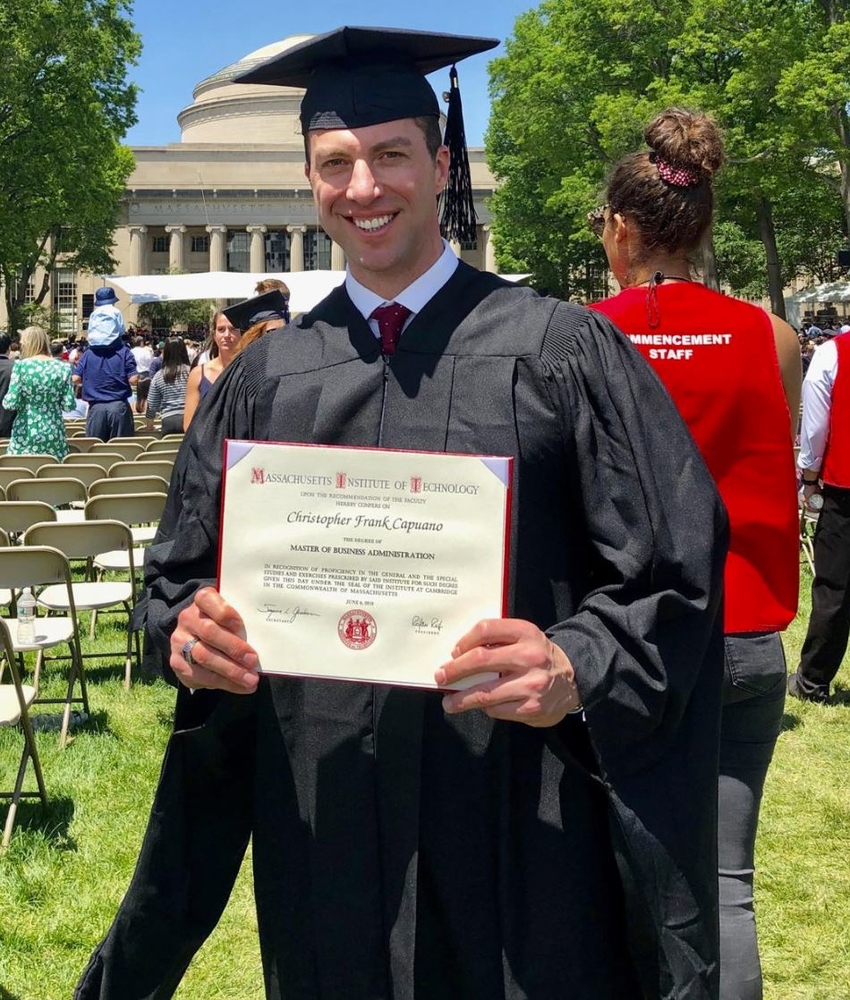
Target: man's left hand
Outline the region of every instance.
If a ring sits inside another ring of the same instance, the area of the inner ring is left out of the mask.
[[[575,671],[566,653],[554,644],[538,627],[527,621],[515,619],[488,619],[480,622],[461,639],[453,651],[453,659],[436,671],[435,680],[442,686],[451,686],[459,680],[487,672],[500,673],[500,677],[445,696],[442,707],[450,715],[479,708],[492,718],[520,722],[537,727],[556,726],[569,713],[580,707],[580,698],[575,682]]]

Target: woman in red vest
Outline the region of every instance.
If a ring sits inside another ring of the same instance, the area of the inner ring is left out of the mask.
[[[671,108],[656,117],[644,132],[649,149],[626,156],[613,170],[604,207],[591,215],[621,294],[594,306],[613,320],[655,368],[689,426],[730,513],[731,541],[725,576],[726,674],[721,729],[718,835],[721,947],[721,997],[725,1000],[761,1000],[762,986],[753,904],[754,847],[762,788],[782,722],[786,669],[780,634],[796,614],[799,576],[798,521],[793,443],[800,397],[801,370],[798,340],[790,325],[759,308],[711,290],[696,279],[692,265],[710,229],[713,209],[712,178],[723,162],[723,140],[716,123],[706,115]]]

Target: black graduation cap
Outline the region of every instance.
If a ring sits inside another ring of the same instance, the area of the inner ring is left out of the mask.
[[[392,28],[342,27],[299,43],[238,77],[233,82],[305,88],[300,117],[303,133],[316,129],[359,128],[395,120],[423,116],[439,117],[439,103],[424,75],[451,65],[449,103],[444,141],[451,153],[450,173],[443,201],[443,229],[445,236],[463,241],[474,239],[476,218],[472,202],[471,182],[455,63],[469,56],[497,47],[498,39],[443,34]]]
[[[280,290],[276,289],[243,301],[222,311],[232,326],[243,331],[247,330],[257,323],[278,318],[288,322],[289,317],[288,302],[286,297]]]

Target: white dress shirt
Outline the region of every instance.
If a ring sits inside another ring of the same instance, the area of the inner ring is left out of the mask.
[[[442,288],[453,275],[458,265],[458,259],[447,242],[443,240],[443,252],[436,262],[423,274],[403,290],[393,300],[386,300],[365,286],[352,276],[351,272],[347,269],[345,287],[354,305],[367,321],[375,337],[379,338],[380,334],[377,320],[369,320],[374,309],[392,302],[398,303],[409,309],[412,315],[408,317],[402,329],[402,334],[413,318]]]
[[[798,467],[802,470],[820,471],[824,456],[828,437],[832,392],[838,368],[838,353],[834,340],[830,340],[816,347],[802,385],[802,400],[803,406],[800,436],[800,449],[798,457]]]
[[[137,369],[140,373],[145,372],[149,372],[151,364],[153,360],[153,350],[149,347],[142,346],[130,348],[135,360]]]

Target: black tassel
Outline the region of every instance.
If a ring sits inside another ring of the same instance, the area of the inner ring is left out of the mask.
[[[477,237],[477,218],[474,207],[470,167],[466,143],[461,99],[456,68],[453,66],[450,72],[450,86],[444,143],[450,151],[450,164],[447,186],[443,193],[441,227],[444,238],[462,243],[473,243]]]

